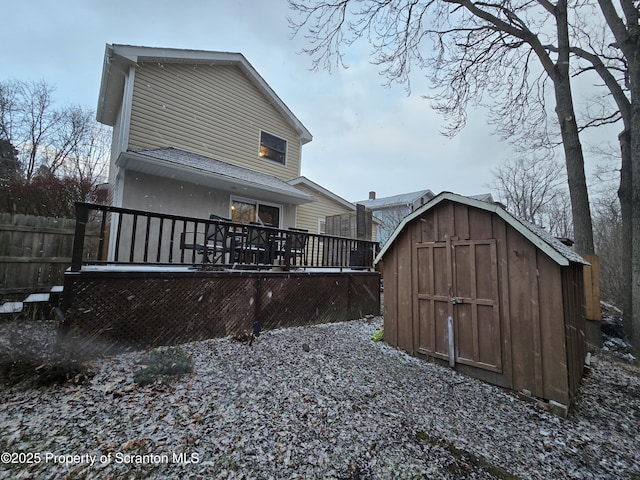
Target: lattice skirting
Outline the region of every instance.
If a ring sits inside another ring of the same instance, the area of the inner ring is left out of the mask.
[[[349,320],[380,312],[379,276],[376,272],[324,273],[234,272],[201,272],[159,273],[90,272],[68,273],[65,278],[65,324],[68,336],[80,341],[77,347],[99,353],[115,350],[147,348],[247,333],[251,333],[255,322],[259,322],[261,329],[270,329]]]

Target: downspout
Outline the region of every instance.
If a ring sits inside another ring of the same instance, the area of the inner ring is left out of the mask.
[[[120,136],[117,148],[118,148],[119,152],[126,152],[128,148],[130,128],[132,105],[133,90],[135,78],[136,65],[130,66],[128,74],[125,79],[120,124]]]

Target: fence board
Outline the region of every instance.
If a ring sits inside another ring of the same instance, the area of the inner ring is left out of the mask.
[[[54,285],[62,285],[65,270],[70,266],[75,225],[75,219],[69,219],[6,213],[0,213],[0,295],[41,291],[47,290]],[[99,224],[88,224],[87,235],[91,244],[98,242]]]

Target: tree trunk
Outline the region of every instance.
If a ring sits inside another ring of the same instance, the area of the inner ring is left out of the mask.
[[[632,207],[633,203],[632,196],[631,159],[631,139],[630,131],[626,129],[619,136],[622,162],[621,162],[620,185],[618,191],[618,196],[620,201],[622,221],[622,271],[623,279],[622,283],[624,291],[622,293],[623,304],[619,306],[622,308],[624,317],[624,328],[627,338],[631,340],[634,336],[633,319],[632,286],[632,263],[630,260],[632,257]]]
[[[629,183],[630,187],[631,205],[630,203],[631,257],[624,260],[631,264],[631,312],[624,312],[625,320],[630,326],[632,334],[630,338],[636,359],[640,356],[640,61],[635,57],[633,62],[629,62],[629,70],[632,102],[631,109],[630,154],[629,168],[627,173],[631,179]]]
[[[578,252],[584,254],[594,254],[593,229],[584,166],[584,159],[574,112],[569,72],[569,53],[570,47],[568,30],[567,7],[567,0],[559,0],[556,9],[556,18],[558,42],[558,56],[553,77],[556,105],[556,112],[559,121],[566,162],[569,189],[574,227],[574,235],[575,247]]]
[[[621,135],[621,145],[623,149],[623,164],[619,194],[623,217],[624,253],[623,264],[628,264],[624,272],[625,282],[629,280],[628,291],[625,291],[624,322],[636,358],[640,358],[640,150],[640,34],[639,13],[637,3],[631,0],[623,0],[619,2],[620,10],[609,0],[598,0],[603,15],[616,41],[615,46],[623,53],[627,68],[625,80],[625,84],[629,86],[631,111],[629,123],[625,122],[628,132],[628,138]]]
[[[572,94],[563,92],[563,88],[556,84],[555,88],[557,105],[556,110],[561,127],[561,131],[566,163],[568,181],[574,227],[574,235],[575,247],[578,252],[584,254],[594,254],[594,248],[592,222],[587,188],[582,148],[578,136],[578,131],[571,100],[567,101],[563,96]]]

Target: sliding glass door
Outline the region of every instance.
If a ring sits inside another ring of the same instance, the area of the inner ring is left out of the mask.
[[[235,222],[245,223],[254,222],[280,228],[281,206],[271,204],[267,204],[256,201],[244,199],[231,199],[231,220]]]

